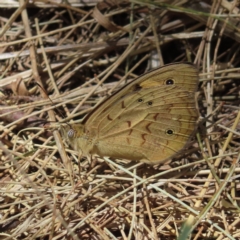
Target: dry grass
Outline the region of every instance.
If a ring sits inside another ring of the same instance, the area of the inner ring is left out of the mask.
[[[138,4],[142,1],[111,1],[108,5],[85,2],[84,6],[75,0],[75,5],[55,4],[56,0],[46,2],[37,0],[38,8],[19,0],[20,7],[15,9],[17,2],[5,0],[1,3],[0,54],[1,92],[0,121],[0,190],[0,239],[185,239],[190,232],[190,239],[236,239],[240,237],[239,198],[239,128],[239,86],[240,56],[239,52],[240,30],[238,26],[240,6],[238,2],[218,1],[184,1],[185,5],[178,1],[178,6],[172,0],[156,5]],[[77,154],[66,146],[57,130],[46,127],[46,123],[62,122],[64,115],[67,122],[81,118],[92,110],[94,105],[137,76],[159,65],[190,60],[199,68],[200,78],[198,96],[198,106],[201,118],[196,139],[184,154],[166,164],[153,166],[124,160],[113,160],[93,157],[91,161],[79,160]],[[54,104],[50,103],[49,96]]]

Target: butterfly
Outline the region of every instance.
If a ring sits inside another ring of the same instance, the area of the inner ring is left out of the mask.
[[[83,119],[82,123],[74,124],[69,124],[61,128],[62,135],[67,138],[67,140],[73,149],[78,151],[83,156],[97,155],[101,157],[107,156],[108,157],[126,159],[154,164],[161,163],[175,156],[184,148],[191,138],[197,125],[198,115],[196,108],[195,94],[198,84],[198,71],[192,64],[186,63],[174,63],[157,68],[142,75],[126,85],[105,100]]]

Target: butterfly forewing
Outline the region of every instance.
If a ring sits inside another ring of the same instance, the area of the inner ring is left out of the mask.
[[[111,109],[115,102],[124,97],[124,96],[133,92],[140,92],[142,88],[150,88],[153,90],[156,86],[160,86],[164,85],[169,84],[173,81],[175,86],[178,86],[187,91],[192,92],[196,92],[198,83],[198,72],[196,68],[192,64],[184,63],[178,63],[174,64],[170,64],[153,70],[144,74],[130,83],[124,86],[124,87],[108,98],[88,115],[86,117],[83,122],[83,124],[92,124],[94,121],[99,122],[99,116],[105,113],[110,108]]]

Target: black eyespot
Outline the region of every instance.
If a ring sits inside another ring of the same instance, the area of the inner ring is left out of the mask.
[[[151,101],[150,101],[146,104],[150,106],[154,103]]]
[[[75,130],[74,129],[70,129],[67,133],[68,138],[73,138],[75,135]]]
[[[171,129],[167,129],[166,132],[167,135],[173,135],[174,133],[175,132]]]
[[[174,84],[174,80],[173,79],[169,79],[165,81],[165,84],[168,85],[173,85]]]
[[[143,102],[143,99],[140,98],[139,100],[138,98],[138,102]]]

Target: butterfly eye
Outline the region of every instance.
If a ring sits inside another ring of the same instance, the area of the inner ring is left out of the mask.
[[[74,129],[70,129],[67,133],[68,138],[73,138],[75,135],[75,130]]]
[[[173,79],[169,79],[165,81],[165,84],[168,85],[173,85],[174,84],[174,80]]]
[[[143,99],[140,98],[139,100],[138,98],[138,102],[143,102]]]
[[[146,104],[150,106],[154,103],[151,101],[150,101]]]
[[[173,135],[174,133],[175,132],[171,129],[167,129],[166,132],[167,135]]]

